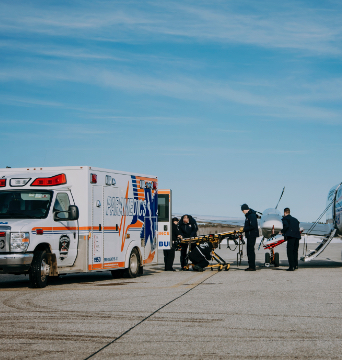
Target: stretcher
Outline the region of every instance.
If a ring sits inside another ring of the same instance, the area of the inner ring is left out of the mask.
[[[243,237],[243,228],[240,228],[240,230],[215,234],[202,235],[197,237],[177,239],[177,240],[174,244],[175,250],[180,250],[182,244],[188,244],[191,250],[191,244],[199,245],[200,243],[207,242],[212,242],[213,248],[211,255],[211,260],[217,262],[213,264],[209,264],[206,268],[210,268],[212,271],[216,268],[219,272],[223,270],[228,271],[230,267],[230,265],[216,253],[214,249],[218,248],[223,240],[227,238],[227,242],[232,239],[236,246],[240,246],[240,244],[244,244]],[[187,264],[186,269],[194,266],[193,264]]]

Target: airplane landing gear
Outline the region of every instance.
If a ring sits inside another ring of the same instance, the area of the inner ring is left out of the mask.
[[[271,248],[269,253],[265,253],[265,266],[268,267],[272,264],[273,265],[276,267],[279,267],[280,263],[279,257],[279,253],[275,253],[273,248]]]

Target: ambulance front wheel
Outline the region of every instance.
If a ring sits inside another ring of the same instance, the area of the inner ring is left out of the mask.
[[[137,249],[135,247],[130,254],[129,262],[129,266],[126,270],[126,275],[131,278],[134,278],[138,276],[140,271],[140,257]]]
[[[48,263],[47,257],[47,253],[44,249],[44,251],[35,251],[34,256],[31,264],[31,268],[29,274],[29,281],[31,286],[35,288],[42,288],[46,287],[50,270],[50,267]]]

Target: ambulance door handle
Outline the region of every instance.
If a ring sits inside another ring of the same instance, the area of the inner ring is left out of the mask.
[[[166,225],[164,225],[164,231],[167,231],[168,230],[168,226]]]
[[[99,224],[99,231],[101,231],[101,224]]]

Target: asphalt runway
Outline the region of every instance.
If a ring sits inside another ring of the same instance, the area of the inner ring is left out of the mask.
[[[39,358],[58,359],[215,359],[341,359],[342,339],[342,280],[341,244],[331,244],[318,260],[303,264],[294,272],[286,272],[287,264],[284,245],[279,246],[281,262],[280,268],[263,268],[264,251],[257,252],[258,272],[245,272],[246,256],[239,268],[236,263],[236,254],[224,246],[217,252],[232,264],[230,270],[220,272],[207,270],[202,273],[192,272],[163,272],[162,253],[158,255],[160,264],[144,269],[144,275],[134,279],[112,279],[110,272],[89,274],[68,275],[52,281],[46,289],[30,289],[26,276],[0,275],[0,296],[1,326],[0,359],[35,359]],[[175,268],[179,268],[179,253],[176,253]],[[315,248],[315,244],[310,244],[310,248]]]

